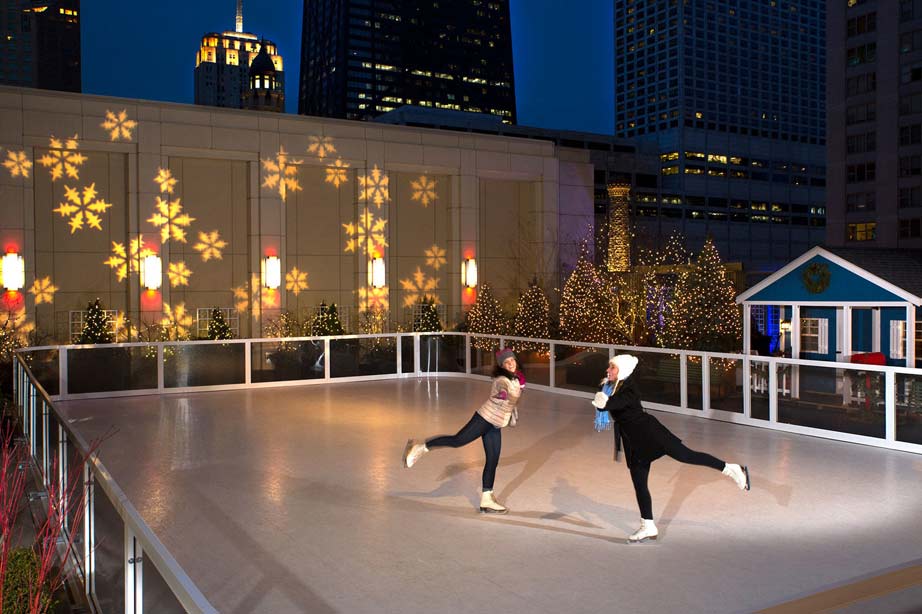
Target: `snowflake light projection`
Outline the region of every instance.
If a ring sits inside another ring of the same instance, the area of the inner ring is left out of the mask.
[[[193,249],[199,252],[203,262],[207,261],[213,258],[217,260],[222,260],[222,250],[227,246],[227,242],[220,238],[218,230],[215,230],[209,233],[199,232],[199,242],[193,245]]]
[[[50,137],[49,153],[42,156],[38,161],[48,169],[49,167],[52,181],[59,179],[66,173],[69,178],[79,179],[79,167],[88,159],[77,151],[78,143],[76,133],[73,138],[63,141],[54,137]]]
[[[260,280],[259,275],[254,273],[251,276],[249,283],[231,289],[234,295],[235,307],[238,313],[246,313],[249,309],[255,318],[261,317],[262,309],[269,308],[278,307],[279,303],[279,293],[274,290],[264,289],[260,294]]]
[[[426,260],[426,264],[436,270],[439,270],[447,261],[445,257],[445,250],[434,244],[431,248],[425,250]]]
[[[336,158],[338,159],[329,164],[326,170],[326,175],[325,182],[333,184],[337,189],[341,185],[347,182],[347,170],[350,166],[348,162],[343,162],[342,158]]]
[[[359,301],[359,311],[365,311],[377,309],[385,310],[389,309],[389,289],[386,287],[377,288],[371,287],[362,287],[357,290]]]
[[[158,168],[158,172],[153,181],[158,184],[161,193],[165,192],[172,194],[177,181],[172,175],[170,169]]]
[[[175,334],[171,338],[179,339],[188,336],[193,323],[193,316],[186,310],[185,303],[183,302],[178,304],[173,308],[167,303],[163,303],[163,317],[160,323],[162,327],[169,330]]]
[[[155,212],[147,221],[160,229],[161,243],[165,243],[170,239],[185,243],[186,236],[184,227],[188,227],[196,218],[190,216],[182,211],[182,205],[180,199],[171,200],[156,196]]]
[[[302,160],[289,159],[287,152],[281,146],[275,160],[268,158],[261,161],[266,172],[266,176],[263,182],[262,186],[272,189],[277,189],[282,200],[286,200],[288,191],[298,191],[302,190],[299,182],[297,178],[298,170],[297,165],[301,164]]]
[[[375,164],[370,174],[362,175],[358,178],[361,188],[359,199],[370,201],[380,208],[383,203],[390,200],[389,191],[389,177],[380,169]]]
[[[328,154],[336,153],[336,149],[333,143],[332,137],[324,136],[310,136],[307,152],[316,155],[321,159],[325,158]]]
[[[34,323],[29,321],[24,306],[13,309],[8,309],[0,312],[0,329],[7,329],[12,335],[16,339],[23,345],[27,344],[29,339],[29,335],[35,328]]]
[[[107,109],[106,112],[105,121],[100,126],[109,132],[111,142],[123,139],[130,141],[132,140],[132,130],[137,126],[137,122],[127,118],[127,110],[124,109],[117,114]]]
[[[58,287],[54,286],[50,277],[46,277],[41,279],[36,279],[30,288],[29,293],[33,294],[35,298],[35,306],[44,303],[52,303],[54,294],[58,289]]]
[[[95,183],[83,189],[82,195],[78,189],[65,186],[65,201],[60,203],[59,207],[53,210],[65,218],[69,218],[70,233],[73,234],[84,227],[84,222],[90,227],[102,231],[100,215],[113,205],[96,196]]]
[[[384,234],[384,230],[387,220],[376,218],[366,209],[361,215],[357,224],[342,224],[349,238],[346,243],[345,252],[373,253],[376,247],[384,247],[388,245]]]
[[[112,246],[112,254],[104,263],[114,270],[118,281],[121,282],[131,273],[138,273],[140,269],[140,262],[149,255],[157,255],[153,250],[144,246],[143,235],[129,241],[129,248],[127,253],[124,245],[113,241]]]
[[[25,178],[29,178],[29,171],[32,166],[32,163],[24,151],[15,152],[11,150],[7,150],[7,158],[2,165],[8,169],[12,177],[16,177],[21,176]]]
[[[418,180],[410,182],[411,188],[413,192],[410,199],[420,201],[423,206],[427,208],[430,203],[435,201],[438,197],[435,191],[437,183],[423,174]]]
[[[172,287],[176,287],[182,285],[188,286],[189,278],[193,272],[187,268],[184,261],[179,261],[174,263],[169,263],[167,275]]]
[[[418,302],[422,299],[431,298],[435,304],[441,304],[441,301],[435,292],[438,288],[439,278],[429,278],[422,272],[420,267],[417,267],[412,279],[406,279],[400,280],[401,285],[405,293],[403,304],[406,307],[410,307]]]
[[[293,267],[286,275],[286,289],[297,296],[303,290],[308,289],[307,273],[298,269],[297,267]]]

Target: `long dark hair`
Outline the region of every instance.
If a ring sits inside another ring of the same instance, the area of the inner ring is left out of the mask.
[[[517,378],[515,374],[505,369],[499,365],[495,365],[492,375],[493,378],[504,376],[511,380],[516,380]]]

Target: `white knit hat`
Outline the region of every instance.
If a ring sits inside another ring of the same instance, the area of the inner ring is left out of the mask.
[[[617,366],[619,372],[618,377],[619,381],[627,379],[632,373],[636,367],[639,361],[635,356],[627,354],[621,354],[613,357],[609,360],[609,364]]]

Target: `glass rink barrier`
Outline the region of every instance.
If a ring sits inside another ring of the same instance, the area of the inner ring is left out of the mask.
[[[96,455],[96,442],[87,442],[60,417],[51,399],[21,352],[13,361],[14,400],[22,422],[23,434],[50,510],[49,522],[60,532],[57,542],[62,566],[69,580],[80,586],[92,610],[101,613],[217,613],[216,609],[210,604],[143,520]],[[78,390],[116,390],[118,386],[135,389],[146,381],[143,372],[148,367],[143,345],[125,348],[102,348],[85,354],[82,359],[99,361],[101,368],[112,365],[116,357],[133,363],[119,373],[130,377],[111,379],[108,384],[80,381]],[[69,357],[61,362],[68,368],[74,365]],[[60,379],[67,382],[65,373]]]

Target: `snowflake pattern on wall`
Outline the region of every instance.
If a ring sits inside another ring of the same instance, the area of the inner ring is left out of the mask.
[[[137,126],[137,122],[127,118],[127,110],[123,109],[117,114],[107,109],[105,119],[100,126],[109,132],[111,142],[123,139],[130,141],[132,140],[132,130]]]
[[[251,276],[249,283],[231,289],[233,293],[235,302],[235,307],[239,314],[246,313],[249,309],[253,316],[257,319],[261,317],[263,308],[268,308],[277,307],[279,302],[279,292],[265,288],[261,294],[259,275],[254,273]]]
[[[84,227],[84,222],[90,227],[102,231],[100,215],[113,206],[97,196],[94,183],[83,189],[82,193],[77,189],[65,185],[65,201],[60,203],[59,207],[53,210],[65,218],[69,218],[70,233],[73,234]]]
[[[428,278],[418,266],[412,278],[400,280],[401,285],[405,293],[403,303],[404,307],[411,307],[422,299],[431,298],[437,304],[442,304],[436,292],[438,288],[439,278]]]
[[[191,275],[192,271],[187,268],[184,261],[180,261],[173,263],[169,263],[167,275],[172,287],[183,285],[187,286]]]
[[[357,291],[359,299],[359,311],[367,311],[371,309],[380,309],[385,310],[389,309],[389,289],[386,287],[377,288],[371,287],[360,287]]]
[[[29,339],[29,335],[35,328],[34,323],[28,320],[25,307],[23,306],[18,308],[0,312],[0,328],[4,328],[8,330],[23,344],[28,344]]]
[[[327,165],[325,181],[328,183],[332,183],[336,188],[347,182],[347,170],[350,165],[339,158],[333,162]]]
[[[357,224],[342,224],[349,238],[346,242],[345,251],[354,253],[358,250],[366,254],[374,252],[376,247],[387,247],[387,242],[383,231],[388,220],[376,218],[366,209],[361,215]]]
[[[199,251],[203,262],[212,259],[221,260],[223,256],[221,251],[227,246],[227,242],[220,238],[218,230],[215,230],[209,233],[199,232],[199,242],[193,245],[193,249]]]
[[[161,243],[165,243],[170,239],[185,243],[186,236],[184,227],[188,227],[196,219],[183,212],[180,198],[171,200],[156,196],[155,211],[147,221],[160,229]]]
[[[324,136],[310,136],[307,152],[315,155],[321,159],[325,158],[328,154],[336,153],[336,149],[333,143],[332,137]]]
[[[185,303],[183,302],[178,304],[173,308],[167,303],[163,303],[163,316],[160,325],[174,333],[170,338],[179,339],[188,336],[193,323],[193,317],[190,312],[186,310]]]
[[[7,158],[2,165],[8,169],[12,177],[22,176],[24,178],[28,178],[32,163],[29,159],[25,151],[16,152],[8,149],[7,154]]]
[[[425,250],[426,264],[436,270],[440,269],[442,265],[446,264],[445,250],[434,244],[433,244],[431,248]]]
[[[148,256],[156,254],[153,250],[144,246],[143,236],[140,236],[129,241],[129,247],[127,255],[124,244],[112,241],[112,254],[104,263],[114,270],[118,281],[121,282],[131,273],[138,273],[140,269],[140,262]]]
[[[172,194],[177,181],[172,175],[170,169],[158,168],[158,172],[153,181],[158,184],[161,193],[165,192]]]
[[[54,294],[58,289],[58,287],[54,286],[50,277],[44,277],[46,278],[36,279],[30,288],[29,293],[33,294],[35,298],[35,306],[44,303],[52,303]]]
[[[281,146],[275,160],[269,158],[263,159],[262,162],[266,175],[262,185],[270,189],[277,189],[282,200],[286,200],[288,191],[298,191],[302,190],[299,182],[297,178],[298,170],[298,165],[302,163],[302,160],[289,159],[287,152]]]
[[[38,161],[45,167],[50,169],[51,178],[54,182],[65,174],[69,177],[75,179],[79,179],[79,167],[88,159],[77,151],[78,145],[78,135],[75,134],[73,138],[63,141],[50,136],[50,152],[42,156]]]
[[[286,290],[291,292],[297,296],[303,290],[308,289],[307,272],[301,271],[296,267],[293,267],[286,275]]]
[[[361,175],[358,179],[361,187],[359,198],[362,200],[370,201],[380,209],[383,203],[390,200],[389,191],[389,177],[380,169],[375,164],[370,174]]]
[[[435,201],[438,197],[435,191],[436,186],[436,182],[424,175],[417,180],[410,182],[412,193],[411,199],[422,202],[420,203],[427,208],[430,203]]]

